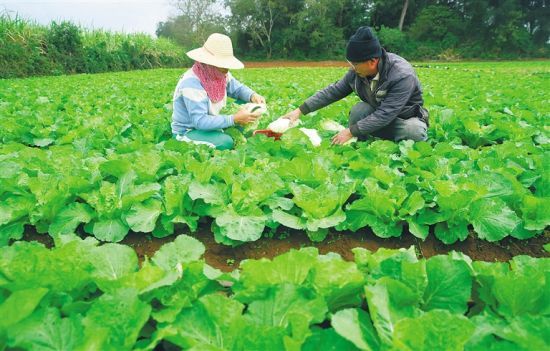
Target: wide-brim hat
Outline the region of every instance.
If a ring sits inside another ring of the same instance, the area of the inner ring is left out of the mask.
[[[241,61],[234,57],[232,43],[231,39],[225,35],[217,33],[213,33],[208,38],[202,47],[186,52],[187,56],[196,61],[221,68],[234,69],[240,69],[244,68],[244,64]]]

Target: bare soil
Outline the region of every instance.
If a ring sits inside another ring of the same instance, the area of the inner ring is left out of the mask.
[[[348,63],[343,59],[342,60],[304,61],[283,60],[265,61],[245,61],[244,63],[246,68],[273,68],[296,67],[348,67]],[[459,59],[461,60],[441,61],[436,61],[432,60],[428,61],[414,61],[413,64],[416,67],[430,68],[430,65],[442,65],[450,63],[465,62],[465,63],[472,62],[504,62],[510,60],[490,60],[468,59]],[[529,58],[530,59],[523,59],[513,60],[518,62],[527,61],[550,61],[546,58],[533,59]]]
[[[248,62],[244,62],[246,68],[270,68],[293,67],[348,67],[347,62],[343,61],[330,60],[328,61],[293,61],[281,60],[279,61],[268,61]]]
[[[550,230],[546,230],[542,235],[526,240],[507,238],[493,243],[476,238],[474,232],[464,241],[449,245],[444,244],[431,235],[423,242],[407,232],[398,238],[383,239],[376,236],[369,230],[362,230],[355,233],[351,232],[339,232],[329,233],[328,237],[322,242],[318,243],[311,242],[305,233],[300,231],[288,232],[275,238],[264,237],[255,242],[247,243],[237,247],[230,247],[216,243],[208,225],[204,225],[196,233],[190,233],[180,229],[176,234],[186,234],[196,238],[206,246],[205,259],[208,264],[224,271],[231,271],[239,266],[240,261],[247,259],[272,258],[293,249],[309,246],[317,247],[320,253],[334,252],[340,254],[345,260],[353,260],[352,248],[360,247],[375,251],[381,248],[407,248],[413,245],[419,255],[426,258],[440,254],[445,254],[452,250],[462,252],[474,260],[489,261],[507,261],[518,255],[528,255],[534,257],[550,257],[542,246],[550,242]],[[141,262],[146,257],[152,257],[157,250],[164,244],[175,240],[175,235],[159,239],[147,234],[131,232],[121,243],[134,248]],[[37,234],[32,227],[27,227],[23,240],[36,240],[50,247],[54,244],[48,235]]]

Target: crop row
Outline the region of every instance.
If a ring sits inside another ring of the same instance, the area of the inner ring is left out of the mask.
[[[25,225],[33,225],[40,232],[56,236],[72,233],[82,225],[84,231],[103,241],[119,242],[130,230],[162,237],[174,233],[181,224],[194,231],[201,220],[210,219],[217,242],[233,245],[255,240],[279,227],[305,230],[312,240],[322,240],[329,229],[354,231],[368,227],[379,237],[397,237],[407,230],[422,240],[431,234],[447,244],[464,239],[473,231],[482,239],[496,241],[508,236],[524,239],[541,233],[550,223],[549,133],[545,120],[548,116],[544,91],[545,65],[532,63],[526,65],[524,74],[531,80],[533,92],[530,96],[517,97],[515,83],[504,79],[498,73],[515,70],[505,64],[499,69],[480,64],[476,70],[465,64],[419,69],[432,119],[429,142],[404,142],[370,141],[349,146],[329,146],[331,132],[323,130],[322,122],[329,119],[345,125],[346,111],[357,100],[351,97],[304,118],[304,127],[317,129],[324,140],[320,147],[314,147],[299,130],[290,130],[280,143],[263,137],[252,137],[232,151],[219,152],[170,140],[170,91],[175,70],[4,81],[0,82],[0,112],[2,119],[0,154],[0,245],[21,237]],[[282,69],[244,71],[240,78],[268,98],[270,114],[263,118],[260,127],[287,111],[324,84],[342,73],[340,69],[300,69],[292,71],[295,81],[290,84]]]
[[[175,233],[174,225],[184,225],[194,232],[200,218],[213,218],[212,228],[218,241],[233,245],[259,239],[263,233],[281,227],[307,230],[312,240],[322,240],[328,228],[354,231],[368,226],[380,237],[401,236],[405,224],[413,235],[425,240],[431,227],[435,236],[447,244],[466,239],[471,224],[480,238],[495,242],[508,235],[523,239],[539,234],[550,223],[548,211],[548,172],[543,172],[545,155],[537,146],[507,142],[489,149],[475,150],[440,142],[433,148],[426,143],[396,143],[381,141],[349,147],[317,149],[308,146],[308,139],[298,131],[292,131],[279,142],[256,136],[236,151],[223,153],[170,140],[156,145],[132,144],[107,156],[94,152],[80,153],[67,146],[51,147],[46,151],[17,144],[3,145],[0,149],[0,184],[3,191],[0,207],[0,232],[4,242],[22,236],[25,224],[32,224],[39,231],[54,236],[73,233],[81,223],[85,231],[104,241],[119,242],[130,230],[162,237]]]
[[[354,249],[355,262],[346,262],[336,254],[319,255],[316,248],[293,250],[273,259],[245,260],[233,273],[223,273],[207,265],[201,258],[205,248],[195,239],[182,235],[139,265],[135,252],[127,246],[116,244],[97,245],[97,240],[66,237],[50,250],[35,242],[18,242],[0,249],[0,345],[12,348],[34,350],[59,349],[84,350],[152,350],[160,344],[195,350],[451,350],[542,350],[548,347],[550,322],[548,306],[550,260],[519,256],[508,263],[473,262],[466,256],[455,252],[427,259],[418,259],[413,249],[384,250],[372,253],[364,249]]]

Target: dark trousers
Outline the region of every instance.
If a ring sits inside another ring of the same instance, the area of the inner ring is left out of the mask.
[[[405,119],[397,118],[388,125],[372,133],[373,136],[388,140],[398,141],[410,139],[416,141],[423,141],[427,140],[427,126],[425,122],[415,116],[411,118]],[[349,116],[349,125],[353,124],[373,113],[375,109],[365,102],[358,102],[351,110]]]

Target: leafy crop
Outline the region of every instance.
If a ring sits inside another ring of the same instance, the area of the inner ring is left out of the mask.
[[[481,240],[496,241],[508,236],[525,239],[541,233],[550,223],[549,142],[547,96],[548,64],[542,62],[517,64],[505,63],[456,64],[418,68],[431,118],[428,142],[394,142],[375,140],[343,146],[330,146],[330,136],[336,132],[322,130],[323,120],[333,120],[346,125],[347,112],[358,99],[352,96],[303,118],[305,128],[317,128],[324,142],[317,148],[297,128],[287,131],[280,142],[261,136],[251,137],[234,150],[222,152],[170,140],[171,92],[181,71],[167,70],[0,81],[0,97],[0,246],[21,237],[25,225],[35,226],[37,231],[57,237],[75,232],[79,228],[103,241],[118,242],[130,231],[150,233],[157,237],[169,236],[182,227],[193,231],[208,218],[217,241],[231,246],[254,240],[282,226],[306,231],[312,240],[323,240],[328,230],[361,230],[368,227],[379,237],[399,237],[406,229],[421,240],[432,234],[447,245],[466,238],[473,230]],[[260,129],[299,104],[312,93],[343,75],[343,69],[252,69],[234,73],[237,77],[268,98],[269,112],[260,122]],[[529,83],[530,94],[518,95],[519,85],[505,77],[521,74]]]
[[[126,246],[115,244],[99,245],[95,239],[66,236],[51,250],[35,242],[17,242],[0,250],[0,348],[35,350],[63,349],[80,350],[152,350],[160,344],[174,345],[182,349],[213,350],[484,350],[492,349],[539,350],[548,348],[549,309],[548,311],[550,259],[518,256],[508,263],[473,262],[466,256],[455,252],[427,259],[418,259],[413,249],[369,251],[355,248],[355,262],[347,262],[335,253],[319,255],[316,248],[293,250],[272,259],[248,260],[241,262],[239,269],[231,273],[218,272],[203,261],[204,246],[195,239],[181,234],[174,242],[165,245],[151,258],[139,265],[135,252]]]

